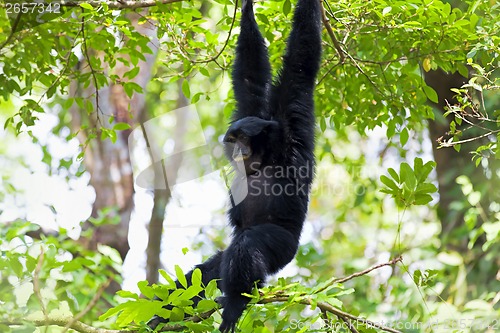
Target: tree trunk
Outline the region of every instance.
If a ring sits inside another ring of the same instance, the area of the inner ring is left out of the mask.
[[[89,115],[76,106],[72,107],[72,125],[75,131],[79,133],[78,137],[83,146],[87,145],[85,149],[84,161],[86,169],[91,175],[90,184],[94,187],[96,195],[92,213],[92,218],[98,218],[103,209],[112,209],[106,220],[116,218],[119,224],[107,224],[95,227],[92,237],[87,245],[94,250],[98,244],[104,244],[116,249],[123,260],[129,251],[128,234],[130,218],[133,207],[134,187],[127,138],[130,131],[119,132],[115,144],[108,139],[100,140],[100,129],[106,127],[111,128],[117,122],[127,123],[134,127],[145,104],[145,95],[136,93],[130,99],[126,94],[121,84],[113,84],[98,90],[98,100],[99,108],[97,109],[95,85],[91,85],[86,88],[73,86],[72,90],[73,94],[91,100],[94,105],[94,112]],[[138,65],[140,69],[139,74],[129,81],[135,82],[145,90],[147,84],[150,80],[157,50],[156,27],[148,23],[137,24],[141,15],[132,12],[128,16],[137,32],[150,37],[151,41],[149,45],[154,54],[144,54],[146,61],[140,61]],[[112,72],[121,77],[131,68],[118,61]],[[81,129],[84,124],[88,124],[90,129],[97,129],[97,138],[87,141],[89,134]],[[90,72],[90,68],[87,64],[82,62],[81,67],[83,72]],[[88,52],[98,56],[102,59],[103,55],[89,49]],[[103,68],[104,74],[110,74],[109,68]],[[114,116],[113,122],[109,124],[109,116]],[[91,228],[90,223],[83,228]]]
[[[171,198],[171,190],[167,184],[166,189],[154,189],[154,202],[152,214],[150,222],[148,226],[148,242],[147,249],[146,280],[150,283],[157,283],[159,279],[158,271],[161,267],[161,262],[160,258],[163,229],[163,224],[165,217],[166,207]],[[184,134],[187,128],[187,114],[178,109],[180,109],[188,105],[189,102],[182,92],[182,84],[183,80],[178,80],[178,93],[177,110],[175,111],[176,121],[176,129],[174,135],[175,151],[182,151],[184,144]],[[170,174],[169,180],[175,182],[176,177],[182,161],[180,158],[176,158],[174,163],[168,165],[173,169],[166,173]],[[155,177],[160,176],[164,182],[163,174],[155,173]]]
[[[429,133],[432,144],[434,158],[436,162],[436,168],[438,187],[440,198],[438,206],[438,214],[442,227],[441,237],[447,243],[448,238],[454,229],[460,228],[463,224],[463,211],[457,211],[452,208],[453,201],[462,201],[466,200],[459,185],[455,181],[458,176],[462,174],[466,174],[474,171],[464,169],[475,169],[468,152],[474,148],[469,145],[458,152],[451,148],[443,148],[439,149],[438,139],[447,133],[450,128],[450,117],[445,119],[443,116],[447,102],[451,105],[455,103],[454,97],[455,93],[449,90],[453,88],[459,88],[468,80],[458,73],[449,74],[439,69],[430,71],[425,73],[425,82],[437,92],[439,98],[438,103],[432,103],[435,109],[435,120],[429,121]],[[462,249],[467,246],[467,239],[461,239],[459,242]]]

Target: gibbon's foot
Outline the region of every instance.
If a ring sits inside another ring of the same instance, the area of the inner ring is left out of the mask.
[[[166,323],[167,321],[167,320],[163,318],[156,315],[150,319],[147,324],[150,328],[154,330],[160,323]]]
[[[235,295],[233,296],[221,296],[215,300],[223,307],[222,316],[222,322],[219,329],[222,333],[234,333],[235,331],[237,322],[240,317],[248,304],[249,298],[239,295]]]

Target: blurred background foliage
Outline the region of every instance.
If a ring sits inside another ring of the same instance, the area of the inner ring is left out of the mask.
[[[333,277],[342,277],[402,255],[402,262],[344,282],[325,301],[354,315],[388,323],[414,323],[399,330],[407,332],[493,332],[500,329],[500,179],[498,138],[500,134],[499,59],[499,3],[487,0],[455,1],[383,1],[322,1],[325,14],[322,63],[315,94],[317,121],[317,173],[306,227],[296,259],[283,273],[272,279],[265,295],[276,293],[275,288],[323,302],[313,289]],[[134,328],[145,330],[144,320],[162,305],[122,290],[115,294],[132,269],[143,271],[129,281],[164,282],[175,263],[185,260],[164,250],[175,236],[162,232],[170,215],[176,217],[174,204],[183,206],[186,194],[176,194],[176,189],[141,189],[134,185],[130,160],[151,161],[145,145],[130,151],[128,135],[143,122],[162,116],[174,124],[177,149],[192,143],[196,129],[186,128],[185,116],[167,112],[187,105],[198,114],[212,159],[213,171],[225,165],[219,144],[235,105],[229,77],[239,28],[240,4],[227,0],[198,1],[165,1],[146,7],[117,2],[69,4],[36,15],[9,1],[0,10],[0,118],[5,125],[0,135],[0,332],[63,332],[67,323],[35,329],[36,318],[56,314],[97,327],[113,328],[135,324]],[[252,307],[241,323],[243,330],[258,332],[330,331],[317,322],[343,319],[290,300],[279,305],[272,303]],[[256,3],[256,18],[267,41],[274,73],[278,72],[292,20],[294,2],[275,0]],[[205,258],[226,244],[231,231],[223,228],[225,206],[211,203],[209,223],[195,230],[189,248]],[[147,296],[170,291],[141,282],[133,291]],[[142,233],[147,240],[138,259],[129,252],[134,239]],[[187,331],[212,331],[218,316],[188,327]],[[125,317],[99,316],[117,304]],[[139,227],[131,222],[133,216],[145,215],[145,224]],[[173,165],[174,177],[182,177],[183,167]],[[157,269],[167,266],[167,271],[161,279]],[[207,191],[202,179],[196,192]],[[122,267],[123,259],[137,264]],[[375,331],[364,326],[358,332]],[[137,197],[146,196],[146,206]]]

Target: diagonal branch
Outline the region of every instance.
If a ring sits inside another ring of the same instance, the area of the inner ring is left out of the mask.
[[[109,285],[113,280],[113,277],[109,277],[108,280],[101,285],[97,292],[84,309],[78,314],[69,321],[65,326],[62,332],[62,333],[66,333],[70,327],[78,321],[95,306],[101,297],[102,294]]]
[[[326,15],[326,12],[324,6],[324,0],[321,0],[322,20],[325,27],[330,37],[339,56],[339,63],[343,63],[345,59],[345,53],[333,30]]]
[[[87,39],[85,33],[85,24],[84,17],[82,17],[81,24],[81,30],[83,42],[83,53],[88,63],[94,83],[95,89],[95,94],[96,114],[97,120],[99,123],[99,90],[98,83],[95,70],[94,69],[92,65],[87,46]]]
[[[344,283],[357,277],[359,277],[367,274],[377,269],[381,268],[385,266],[392,266],[398,263],[398,262],[402,262],[402,257],[400,256],[395,258],[394,258],[388,262],[383,263],[375,265],[364,270],[359,272],[354,273],[346,277],[335,279],[333,279],[331,283],[320,289],[315,293],[319,293],[325,290],[334,283]]]
[[[364,270],[359,272],[354,273],[346,277],[337,279],[334,281],[337,283],[344,283],[349,280],[353,279],[357,277],[365,275],[375,270],[385,266],[390,266],[394,265],[399,262],[402,262],[402,258],[403,257],[399,256],[387,262],[375,265]]]
[[[11,27],[11,31],[9,35],[5,41],[0,45],[0,50],[1,50],[9,43],[16,31],[20,21],[22,15],[21,11],[17,16]]]

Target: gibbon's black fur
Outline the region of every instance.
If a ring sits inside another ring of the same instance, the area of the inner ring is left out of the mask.
[[[234,229],[232,241],[226,250],[219,252],[197,267],[202,271],[203,284],[216,278],[223,295],[219,300],[223,307],[221,333],[234,332],[237,322],[250,300],[241,293],[251,293],[255,285],[262,286],[267,276],[279,271],[295,257],[308,206],[309,192],[314,170],[314,132],[315,124],[313,98],[316,76],[320,66],[321,44],[321,13],[319,0],[299,0],[295,10],[292,30],[289,37],[281,71],[273,84],[267,49],[254,17],[252,0],[243,1],[241,23],[241,32],[238,39],[232,80],[237,106],[232,123],[224,138],[226,154],[237,170],[232,188],[247,185],[248,195],[229,210],[229,220]],[[156,316],[150,323],[152,327],[165,320]],[[192,271],[187,274],[187,281],[191,280]],[[243,165],[245,170],[238,170],[238,165]]]

